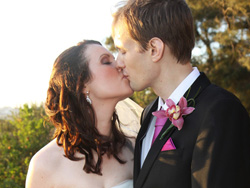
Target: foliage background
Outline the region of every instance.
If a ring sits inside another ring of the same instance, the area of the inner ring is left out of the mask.
[[[193,57],[192,61],[200,70],[205,72],[212,82],[228,90],[236,95],[242,102],[250,115],[250,16],[250,1],[244,0],[187,0],[193,14],[195,26],[196,40],[196,45],[201,49],[202,53]]]
[[[23,188],[25,185],[25,180],[29,162],[31,158],[35,153],[52,139],[53,131],[53,127],[47,122],[45,127],[46,117],[43,105],[38,106],[34,105],[30,107],[26,103],[23,107],[19,108],[18,112],[13,114],[6,119],[0,120],[0,170],[0,188]]]
[[[205,72],[212,82],[234,93],[242,102],[250,115],[250,21],[250,0],[186,0],[193,13],[196,35],[196,49],[192,59],[193,65],[198,67],[200,71]],[[45,121],[47,117],[44,111],[43,105],[37,106],[38,105],[29,106],[26,104],[17,111],[7,118],[0,120],[0,187],[7,188],[21,188],[25,186],[25,180],[29,162],[31,158],[35,153],[52,139],[53,130],[53,126]],[[144,107],[156,97],[151,89],[148,88],[143,91],[135,92],[131,98],[143,107]],[[112,38],[108,37],[106,41],[107,47],[114,52],[116,52]]]

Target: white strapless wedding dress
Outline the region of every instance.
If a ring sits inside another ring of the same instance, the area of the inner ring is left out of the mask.
[[[133,180],[126,180],[117,185],[110,188],[133,188]]]

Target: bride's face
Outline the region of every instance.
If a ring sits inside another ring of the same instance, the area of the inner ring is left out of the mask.
[[[89,92],[90,97],[92,101],[99,99],[112,99],[121,100],[133,94],[133,92],[129,84],[129,80],[119,71],[117,69],[117,63],[115,60],[113,55],[106,49],[99,45],[93,44],[89,45],[85,53],[85,54],[89,61],[89,67],[91,74],[91,79],[86,85]]]

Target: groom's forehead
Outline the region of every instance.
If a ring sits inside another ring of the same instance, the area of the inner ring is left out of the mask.
[[[127,27],[122,26],[124,25],[118,24],[120,25],[117,25],[114,29],[113,37],[115,45],[119,47],[120,45],[121,47],[123,42],[124,43],[130,36],[129,31],[128,33]]]

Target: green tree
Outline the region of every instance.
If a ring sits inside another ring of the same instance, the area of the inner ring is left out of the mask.
[[[117,50],[114,44],[114,42],[112,36],[108,37],[107,36],[105,43],[106,46],[109,50],[110,51],[114,53],[117,53]]]
[[[248,0],[187,0],[193,14],[195,27],[196,39],[196,46],[201,49],[198,54],[193,56],[192,62],[199,67],[199,70],[204,71],[208,76],[212,82],[234,93],[242,102],[250,115],[250,38],[250,1]]]
[[[144,108],[157,97],[153,90],[151,88],[147,88],[141,91],[138,91],[134,92],[132,96],[130,98],[142,107]]]
[[[38,106],[34,105],[30,107],[26,104],[21,108],[19,108],[19,112],[15,114],[13,113],[9,119],[0,121],[0,165],[1,170],[0,175],[0,187],[11,188],[20,188],[25,186],[25,181],[29,162],[32,156],[41,148],[51,140],[52,136],[52,131],[53,129],[51,125],[44,126],[44,121],[46,117],[44,109],[42,105]]]

